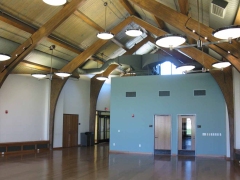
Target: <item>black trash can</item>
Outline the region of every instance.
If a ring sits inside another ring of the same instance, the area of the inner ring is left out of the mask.
[[[86,133],[81,133],[81,146],[93,146],[94,144],[94,133],[92,132],[84,132]]]

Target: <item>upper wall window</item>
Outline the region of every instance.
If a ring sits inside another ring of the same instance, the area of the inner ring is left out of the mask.
[[[163,62],[165,63],[159,64],[160,68],[160,74],[163,75],[171,75],[178,74],[182,74],[182,71],[177,70],[175,65],[168,61]]]

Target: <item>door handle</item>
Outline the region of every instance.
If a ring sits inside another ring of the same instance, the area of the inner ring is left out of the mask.
[[[157,138],[159,137],[154,137]]]

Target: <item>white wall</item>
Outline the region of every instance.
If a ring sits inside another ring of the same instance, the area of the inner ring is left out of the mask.
[[[0,90],[0,142],[6,142],[27,141],[48,140],[48,128],[49,106],[49,80],[38,80],[34,78],[29,76],[17,75],[9,75]],[[4,113],[7,109],[8,113]]]
[[[234,67],[233,70],[233,81],[234,97],[234,108],[235,112],[234,110],[235,124],[235,147],[236,149],[240,149],[240,130],[239,132],[240,124],[240,74]]]
[[[81,79],[77,80],[73,79],[69,79],[66,83],[60,95],[59,99],[57,103],[55,115],[54,130],[54,139],[53,146],[56,147],[62,147],[62,143],[63,121],[63,114],[78,114],[79,116],[79,123],[81,123],[79,126],[78,130],[79,134],[79,139],[78,143],[81,144],[80,139],[80,133],[84,132],[89,131],[89,123],[90,95],[90,80],[88,79]]]

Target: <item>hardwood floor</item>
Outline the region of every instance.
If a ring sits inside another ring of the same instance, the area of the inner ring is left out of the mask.
[[[51,152],[42,152],[37,154],[2,156],[0,159],[0,179],[9,180],[49,180],[53,179],[62,180],[73,180],[77,179],[84,180],[149,180],[179,180],[183,179],[188,180],[236,180],[240,179],[240,166],[224,159],[218,158],[180,157],[170,156],[130,154],[108,154],[108,144],[100,144],[100,145],[89,147],[66,148],[61,150],[55,150]]]

